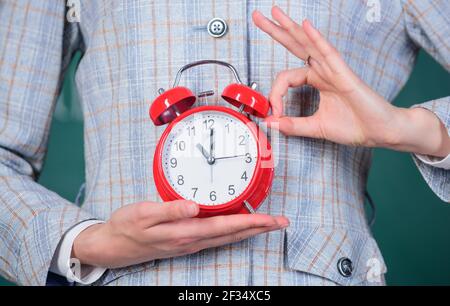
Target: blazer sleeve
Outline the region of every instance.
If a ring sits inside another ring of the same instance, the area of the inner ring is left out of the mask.
[[[414,45],[425,50],[439,62],[446,70],[450,72],[450,2],[434,0],[426,1],[420,1],[402,0],[406,30],[411,40]],[[434,192],[444,201],[450,202],[450,170],[441,169],[427,164],[423,162],[415,156],[413,156],[414,160],[425,180]],[[421,107],[432,111],[443,123],[446,127],[450,136],[450,97],[443,98],[413,106],[416,107]]]
[[[76,24],[67,24],[65,16],[66,12],[65,1],[25,0],[9,0],[0,2],[0,274],[7,279],[16,283],[26,285],[45,285],[50,264],[55,250],[64,232],[80,222],[94,217],[40,185],[36,181],[42,168],[44,158],[47,147],[47,139],[53,111],[60,88],[63,73],[79,40]]]

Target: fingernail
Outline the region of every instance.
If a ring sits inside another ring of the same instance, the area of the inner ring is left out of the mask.
[[[187,211],[190,216],[196,216],[198,213],[198,205],[192,202],[187,204]]]
[[[304,19],[303,21],[303,25],[307,24],[308,25],[314,29],[315,29],[315,27],[313,23],[308,19]]]
[[[282,229],[289,227],[290,223],[289,220],[285,220],[281,221],[277,220],[278,226]]]
[[[269,117],[264,120],[266,124],[270,125],[274,123],[275,122],[276,122],[275,116],[277,115],[273,114],[273,116]]]
[[[280,227],[281,229],[285,229],[285,228],[289,227],[290,224],[288,223],[283,223],[285,224],[281,224]]]
[[[268,128],[278,130],[280,130],[279,125],[280,125],[278,120],[274,119],[268,119],[270,120],[266,121],[265,122]]]

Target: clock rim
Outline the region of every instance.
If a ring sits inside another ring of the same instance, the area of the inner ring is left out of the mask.
[[[199,216],[202,217],[225,214],[232,214],[242,212],[243,201],[247,201],[251,198],[262,198],[261,203],[250,203],[255,209],[260,205],[267,195],[272,181],[273,169],[270,169],[270,178],[267,186],[259,186],[259,181],[267,181],[261,179],[266,169],[261,168],[262,159],[261,148],[261,137],[266,137],[259,130],[255,122],[254,122],[242,114],[232,109],[221,106],[201,106],[189,110],[183,113],[170,123],[161,136],[159,140],[155,151],[153,165],[153,174],[156,188],[163,201],[186,200],[174,190],[166,178],[162,164],[163,160],[163,153],[164,145],[172,129],[181,121],[192,114],[210,111],[224,112],[243,122],[250,130],[257,144],[257,151],[258,155],[254,173],[250,182],[243,192],[236,198],[229,202],[218,205],[210,205],[198,204],[200,208],[200,212]],[[272,157],[271,147],[266,138],[262,140],[269,146],[265,150],[269,150]],[[258,197],[255,197],[255,192],[262,191],[266,194]]]

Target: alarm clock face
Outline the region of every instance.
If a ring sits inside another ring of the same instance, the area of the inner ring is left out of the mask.
[[[236,116],[225,112],[207,110],[193,113],[175,124],[170,131],[163,146],[162,155],[162,166],[165,178],[175,192],[182,198],[194,201],[198,204],[212,206],[229,203],[241,195],[247,188],[251,182],[254,175],[258,159],[258,148],[257,141],[249,126]]]

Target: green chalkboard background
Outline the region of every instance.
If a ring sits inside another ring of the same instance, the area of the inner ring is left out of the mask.
[[[373,165],[369,181],[369,190],[377,206],[377,220],[373,231],[382,251],[388,267],[387,282],[392,285],[450,285],[450,204],[440,201],[427,186],[414,165],[411,157],[407,154],[378,149],[374,153]],[[84,174],[82,117],[73,84],[74,65],[72,65],[65,82],[62,94],[58,102],[53,121],[47,160],[39,182],[48,188],[55,191],[65,198],[74,201],[79,188],[84,179]],[[416,103],[450,95],[450,75],[436,63],[426,53],[421,53],[415,70],[409,82],[394,103],[399,106],[408,107]],[[0,285],[11,284],[0,278]]]

